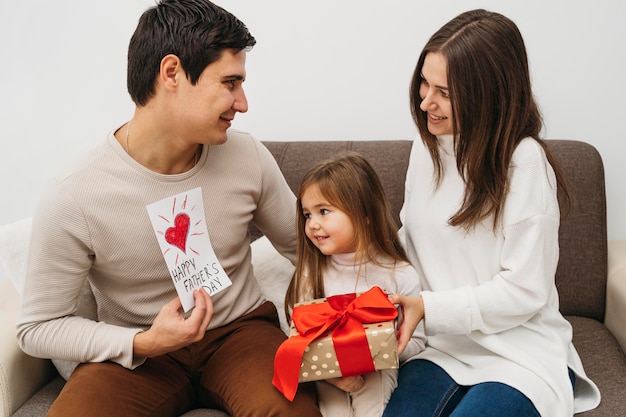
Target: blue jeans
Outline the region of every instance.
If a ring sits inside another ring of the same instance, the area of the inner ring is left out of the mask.
[[[482,383],[472,386],[460,386],[441,368],[430,361],[422,360],[414,360],[405,364],[400,370],[398,380],[398,386],[392,395],[382,417],[467,417],[471,416],[490,417],[539,417],[539,413],[529,399],[519,391],[503,383],[491,382]],[[573,374],[570,370],[570,376],[573,384]]]

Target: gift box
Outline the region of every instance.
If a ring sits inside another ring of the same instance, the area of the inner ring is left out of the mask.
[[[302,357],[302,361],[298,382],[304,382],[339,377],[343,376],[339,364],[330,332],[323,335],[308,345]],[[393,321],[388,321],[362,325],[365,333],[375,370],[392,369],[397,369],[399,365],[396,343],[395,330],[395,325]],[[290,331],[290,337],[300,334],[292,324]],[[327,299],[319,299],[311,302],[325,302]]]
[[[294,398],[298,383],[337,377],[344,377],[369,373],[377,370],[398,368],[398,358],[396,344],[394,323],[398,313],[385,294],[379,287],[374,287],[362,294],[343,294],[297,304],[293,309],[290,337],[280,345],[275,356],[273,384],[290,400]]]

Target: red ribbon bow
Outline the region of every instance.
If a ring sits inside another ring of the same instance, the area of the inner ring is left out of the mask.
[[[359,296],[354,293],[327,297],[328,302],[296,306],[291,317],[299,334],[289,338],[280,345],[275,356],[273,385],[281,391],[286,398],[292,401],[296,393],[303,354],[307,346],[314,340],[326,332],[332,330],[332,339],[342,376],[358,375],[375,371],[374,363],[370,351],[363,324],[394,320],[397,316],[397,310],[379,287],[374,287]]]

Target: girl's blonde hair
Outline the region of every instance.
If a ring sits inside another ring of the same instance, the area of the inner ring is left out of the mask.
[[[305,191],[315,185],[329,203],[345,213],[351,218],[356,234],[356,258],[359,263],[372,262],[380,266],[378,259],[382,257],[396,261],[408,262],[406,254],[397,234],[398,227],[393,216],[380,179],[375,170],[363,156],[356,152],[344,152],[331,159],[320,162],[308,171],[301,183],[296,202],[297,222],[298,260],[294,274],[287,291],[285,299],[285,311],[288,318],[295,303],[304,299],[325,298],[323,272],[330,257],[323,254],[308,238],[305,233],[306,219],[302,213],[302,197]]]

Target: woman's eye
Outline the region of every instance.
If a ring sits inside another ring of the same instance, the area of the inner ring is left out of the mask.
[[[444,98],[450,98],[449,91],[445,90],[441,90],[441,93]]]

